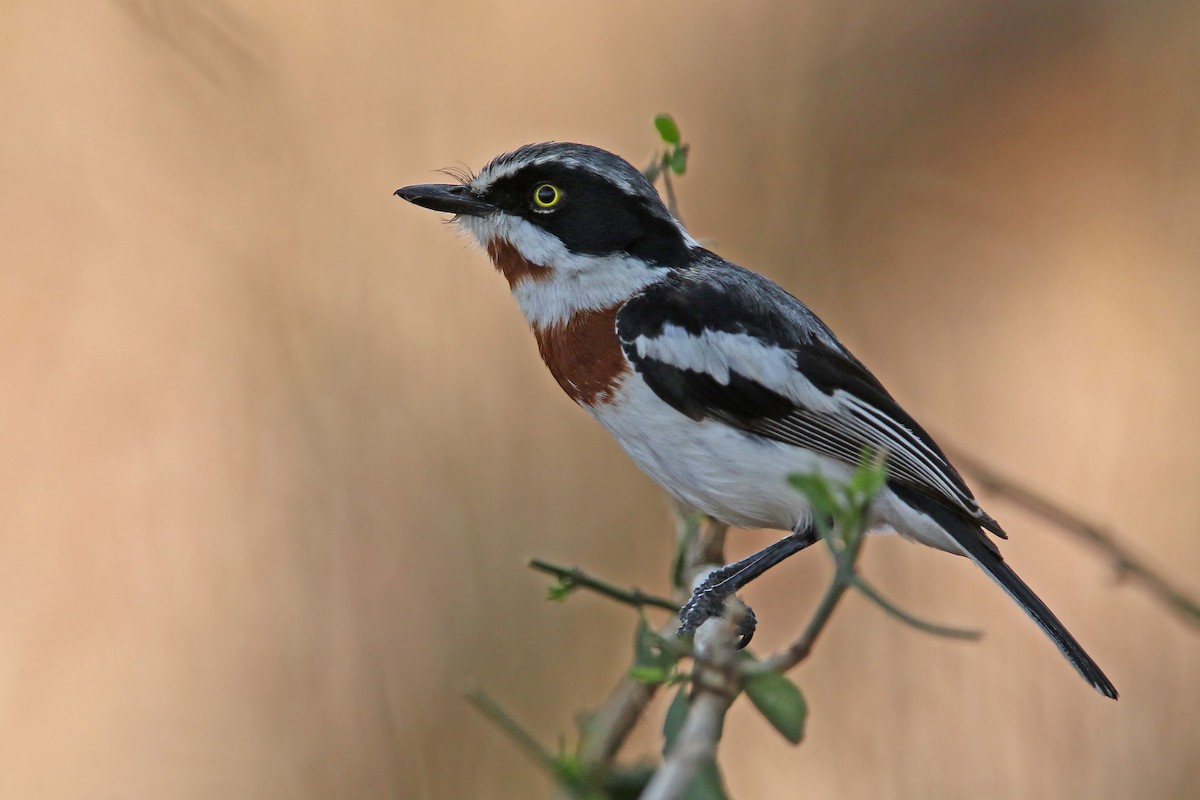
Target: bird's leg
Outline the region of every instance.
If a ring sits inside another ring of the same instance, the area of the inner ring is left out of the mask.
[[[712,571],[695,590],[691,598],[680,611],[680,635],[692,634],[704,621],[723,612],[727,598],[769,569],[795,553],[818,541],[819,537],[814,526],[810,524],[746,558]],[[756,619],[753,610],[749,610],[739,629],[740,640],[739,647],[746,647],[755,631]]]

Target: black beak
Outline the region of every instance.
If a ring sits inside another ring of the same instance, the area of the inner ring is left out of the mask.
[[[481,200],[474,195],[463,185],[426,184],[409,186],[398,189],[394,194],[416,205],[438,211],[469,216],[483,216],[495,211],[496,207]]]

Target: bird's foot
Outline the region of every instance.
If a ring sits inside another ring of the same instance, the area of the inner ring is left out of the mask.
[[[725,569],[713,571],[695,590],[692,596],[680,611],[680,624],[678,635],[691,635],[708,619],[721,615],[725,610],[726,602],[733,593],[731,589],[724,586],[729,576],[724,574]],[[737,632],[739,636],[738,649],[744,648],[750,643],[756,628],[756,616],[750,607],[746,606],[746,613],[738,623]]]

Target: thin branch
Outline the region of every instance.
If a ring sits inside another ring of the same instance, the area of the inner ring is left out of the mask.
[[[467,693],[467,700],[485,716],[497,725],[515,743],[537,763],[551,774],[556,774],[556,762],[552,755],[489,696],[480,689],[473,689]]]
[[[667,198],[667,207],[672,216],[679,220],[679,212],[677,200],[670,175],[671,171],[668,165],[664,164],[659,174],[662,179]]]
[[[661,155],[656,155],[649,165],[641,171],[644,177],[653,184],[657,179],[661,170],[664,169],[664,162]]]
[[[834,579],[830,584],[801,636],[784,650],[760,661],[748,663],[744,669],[748,672],[772,671],[779,672],[786,672],[807,658],[821,633],[831,617],[833,612],[852,583],[839,567]]]
[[[1092,523],[1065,509],[1053,501],[996,473],[975,460],[955,451],[954,460],[973,476],[984,489],[1004,497],[1058,527],[1087,541],[1111,559],[1118,578],[1129,578],[1139,583],[1159,600],[1177,612],[1189,623],[1200,626],[1200,602],[1186,593],[1131,551],[1112,530]]]
[[[670,174],[669,154],[660,154],[646,168],[642,170],[642,174],[653,184],[660,178],[662,179],[666,196],[668,209],[672,216],[680,220],[678,204]]]
[[[639,608],[650,606],[677,613],[681,605],[667,599],[646,593],[636,588],[624,589],[589,575],[578,567],[563,567],[534,557],[529,563],[530,568],[553,575],[560,579],[564,588],[568,590],[578,587],[585,588],[622,603]]]
[[[855,565],[865,537],[865,518],[859,518],[858,530],[846,531],[844,537],[839,537],[837,531],[823,533],[823,538],[832,553],[835,563],[834,577],[800,637],[784,650],[760,661],[748,663],[744,669],[748,672],[775,671],[781,673],[791,669],[809,656],[816,641],[831,617],[833,612],[855,579]]]
[[[851,584],[862,593],[883,609],[886,613],[919,630],[939,636],[969,640],[978,640],[983,636],[982,631],[974,629],[967,629],[937,624],[920,618],[900,608],[885,598],[859,574],[855,573],[851,579]]]
[[[683,601],[691,597],[696,577],[704,570],[723,566],[725,562],[724,549],[729,526],[692,508],[673,498],[670,505],[676,522],[676,563],[673,569],[673,581]]]

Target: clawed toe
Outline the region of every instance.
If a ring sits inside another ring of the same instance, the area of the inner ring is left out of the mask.
[[[729,593],[720,591],[717,586],[718,582],[711,576],[696,589],[691,598],[680,611],[680,625],[677,633],[682,636],[692,634],[707,620],[723,613]],[[751,640],[755,631],[757,621],[754,612],[747,606],[746,613],[739,622],[737,632],[739,636],[738,649],[744,648]]]
[[[757,620],[756,616],[752,608],[745,606],[746,613],[739,622],[738,629],[739,641],[737,644],[737,649],[743,649],[749,644],[756,630]]]

